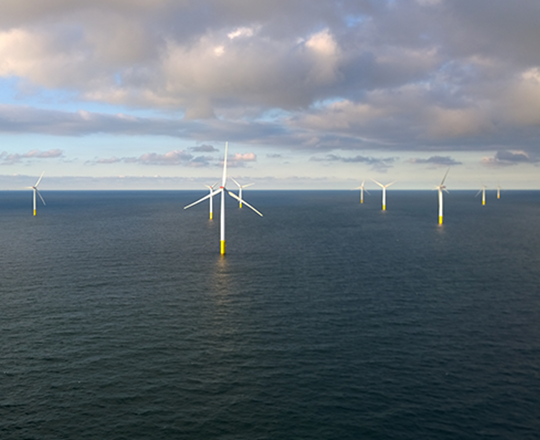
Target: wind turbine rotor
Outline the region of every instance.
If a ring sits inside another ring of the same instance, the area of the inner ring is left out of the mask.
[[[239,197],[235,194],[230,191],[228,191],[228,194],[235,199],[244,204],[254,211],[255,212],[262,217],[264,215],[261,213],[256,209],[244,200]]]
[[[184,207],[184,209],[187,209],[191,207],[220,193],[223,191],[223,188],[217,189],[219,190],[214,191],[200,199]]]
[[[41,181],[44,174],[44,172],[42,172],[42,173],[38,180],[34,186],[35,187],[32,187],[37,189],[37,187]]]
[[[226,185],[227,175],[227,162],[228,146],[228,142],[226,142],[226,146],[224,158],[224,163],[222,179],[222,186],[224,189]]]
[[[379,182],[374,179],[371,179],[371,180],[382,188],[386,187],[385,186]]]
[[[443,186],[444,184],[444,182],[448,174],[449,170],[449,168],[448,168],[442,180],[440,185]]]
[[[46,205],[45,201],[41,194],[38,190],[37,188],[34,188],[37,194],[41,200],[44,205]]]

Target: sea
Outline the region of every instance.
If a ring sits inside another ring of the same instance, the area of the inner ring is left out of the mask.
[[[540,435],[540,191],[502,191],[500,200],[490,191],[484,207],[474,191],[453,191],[445,196],[444,225],[438,225],[437,191],[387,191],[387,211],[381,211],[381,191],[372,191],[360,205],[358,191],[244,191],[244,198],[265,215],[261,217],[229,197],[226,202],[227,255],[220,256],[219,198],[214,203],[214,220],[209,220],[207,201],[184,211],[184,206],[207,194],[203,191],[41,191],[47,205],[39,204],[37,216],[32,215],[32,191],[0,191],[0,440],[93,439],[295,439],[538,439]]]

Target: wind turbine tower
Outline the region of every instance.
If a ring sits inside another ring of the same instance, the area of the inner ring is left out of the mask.
[[[365,182],[365,179],[362,183],[362,185],[354,189],[356,190],[360,189],[360,203],[363,204],[364,198],[364,191],[368,194],[370,194],[364,186]]]
[[[434,188],[438,190],[439,210],[439,225],[443,225],[443,191],[448,192],[444,183],[445,180],[449,171],[449,169],[448,169],[443,178],[440,184],[440,185]]]
[[[485,203],[485,193],[486,187],[487,186],[483,185],[481,190],[477,193],[475,197],[482,193],[482,204],[484,207]]]
[[[373,179],[370,179],[382,188],[382,210],[385,211],[386,209],[386,189],[390,186],[395,183],[395,181],[385,185],[382,184]]]
[[[213,197],[210,197],[209,200],[209,219],[212,220],[213,220]],[[207,185],[204,186],[207,187],[209,190],[211,195],[215,187],[216,183],[211,186]]]
[[[254,183],[250,183],[245,185],[240,185],[235,179],[231,177],[231,178],[238,187],[239,188],[239,192],[238,196],[241,200],[242,198],[242,192],[243,188],[246,188],[250,186],[254,185]],[[242,208],[242,201],[239,201],[239,208]]]
[[[37,197],[38,195],[44,205],[46,205],[46,204],[38,189],[38,186],[41,181],[44,174],[44,172],[42,172],[42,173],[38,180],[34,186],[33,186],[29,188],[33,190],[33,215],[36,216],[37,214]]]

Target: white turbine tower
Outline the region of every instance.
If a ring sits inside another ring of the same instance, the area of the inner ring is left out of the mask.
[[[242,198],[242,192],[243,188],[246,188],[250,186],[254,185],[254,183],[250,183],[245,185],[240,185],[235,179],[231,177],[231,178],[238,187],[239,188],[239,192],[238,196],[241,200]],[[242,208],[242,202],[240,199],[239,204],[239,208]]]
[[[362,183],[362,185],[354,189],[355,190],[361,189],[360,190],[360,203],[363,204],[364,196],[364,191],[368,194],[370,194],[368,190],[364,188],[365,181],[365,179]]]
[[[46,204],[43,198],[37,188],[42,179],[44,172],[42,172],[42,173],[35,185],[28,188],[33,190],[33,215],[36,216],[37,214],[37,197],[38,195],[44,205],[46,205]]]
[[[386,189],[394,183],[395,183],[395,181],[385,185],[382,184],[373,179],[370,179],[382,188],[382,210],[385,211],[386,209]]]
[[[209,219],[212,220],[213,220],[213,197],[210,197],[209,200]],[[214,188],[217,183],[217,182],[211,186],[207,185],[203,185],[208,188],[210,192],[211,195],[214,190]]]
[[[448,169],[445,174],[440,184],[440,185],[434,188],[438,190],[439,210],[439,225],[443,225],[443,190],[448,193],[448,192],[445,185],[444,187],[444,182],[446,178],[449,171],[449,169]]]
[[[483,185],[481,190],[480,188],[479,192],[474,196],[477,197],[481,192],[482,194],[482,205],[485,205],[485,191],[487,187],[484,185]]]
[[[259,211],[235,194],[226,189],[227,173],[227,161],[228,143],[226,143],[222,181],[220,188],[214,191],[202,198],[189,205],[185,206],[184,209],[187,209],[199,203],[220,193],[221,193],[220,220],[220,233],[221,251],[221,255],[225,255],[226,251],[225,230],[225,193],[227,192],[230,196],[249,207],[249,208],[262,217],[263,215]]]

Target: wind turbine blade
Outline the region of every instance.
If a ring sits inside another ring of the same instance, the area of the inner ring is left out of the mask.
[[[228,142],[226,142],[226,146],[224,159],[224,163],[222,179],[222,187],[224,187],[226,186],[227,174],[227,162],[228,146]]]
[[[383,185],[377,181],[373,179],[370,179],[382,188],[384,188],[384,185]]]
[[[244,200],[239,197],[235,194],[229,191],[228,190],[228,194],[243,204],[244,204],[254,211],[255,212],[262,217],[264,215],[261,213],[256,209]]]
[[[364,188],[364,190],[367,194],[371,195],[368,190]]]
[[[395,181],[392,182],[384,186],[387,188],[397,182]]]
[[[442,189],[447,193],[450,194],[448,190],[445,188]]]
[[[35,190],[41,200],[44,205],[46,205],[45,201],[38,190],[37,189],[36,187]]]
[[[221,188],[217,190],[194,202],[189,205],[185,206],[184,209],[187,209],[205,200],[218,194],[224,190]]]
[[[44,174],[44,170],[38,180],[34,186],[37,187],[41,181]]]
[[[236,184],[238,188],[242,188],[242,187],[235,179],[231,177],[231,178],[235,184]]]
[[[479,191],[475,196],[476,197],[480,194],[482,193],[482,189],[480,190]]]
[[[244,184],[243,188],[246,188],[251,186],[255,184],[256,183],[250,183],[245,185]]]
[[[446,178],[448,174],[450,168],[448,168],[442,180],[440,185],[442,186],[443,185]]]

